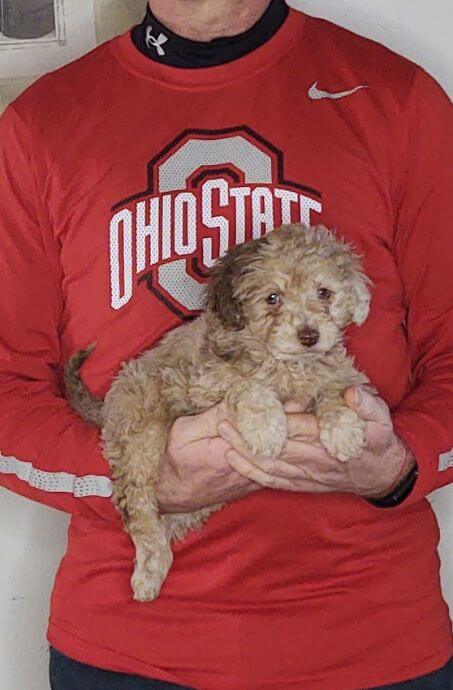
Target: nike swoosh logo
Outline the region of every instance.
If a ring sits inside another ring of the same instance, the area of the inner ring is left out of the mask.
[[[310,88],[308,92],[309,98],[313,100],[328,99],[340,99],[351,95],[362,89],[369,88],[367,85],[361,85],[354,88],[350,90],[339,92],[335,92],[333,93],[318,89],[318,82],[315,82]]]

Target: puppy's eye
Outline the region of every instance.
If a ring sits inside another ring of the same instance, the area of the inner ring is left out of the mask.
[[[330,290],[324,287],[320,287],[317,292],[318,296],[321,300],[327,300],[331,297],[331,293],[332,294]]]
[[[270,305],[277,305],[281,303],[281,297],[276,293],[272,293],[266,298],[266,302]]]

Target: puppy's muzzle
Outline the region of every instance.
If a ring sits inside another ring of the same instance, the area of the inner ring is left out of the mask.
[[[307,347],[311,347],[315,345],[318,341],[320,336],[319,331],[313,328],[307,327],[298,332],[298,339],[303,345]]]

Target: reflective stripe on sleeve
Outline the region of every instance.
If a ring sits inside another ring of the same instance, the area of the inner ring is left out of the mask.
[[[35,489],[51,493],[72,493],[76,498],[89,497],[102,497],[107,498],[112,495],[112,482],[108,476],[94,475],[78,476],[64,472],[48,472],[36,468],[29,462],[19,460],[14,457],[6,457],[0,454],[0,474],[12,474]]]

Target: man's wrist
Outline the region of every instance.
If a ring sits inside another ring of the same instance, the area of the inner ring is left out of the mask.
[[[416,483],[418,476],[418,466],[411,450],[404,444],[402,444],[404,454],[399,472],[397,476],[385,493],[378,496],[369,496],[365,499],[375,506],[384,508],[389,507],[395,507],[403,502],[410,494]]]
[[[391,494],[405,479],[416,465],[416,461],[410,448],[402,441],[398,439],[399,444],[401,451],[401,455],[402,459],[399,471],[393,482],[387,489],[385,495]]]

